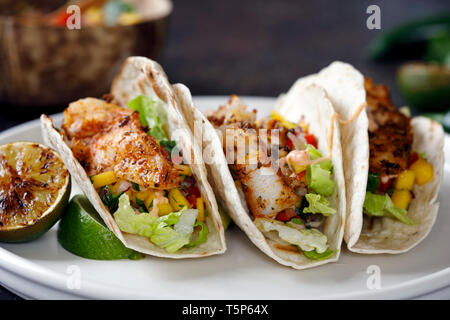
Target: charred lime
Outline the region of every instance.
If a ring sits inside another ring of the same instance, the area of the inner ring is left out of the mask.
[[[70,193],[70,175],[59,155],[49,148],[38,143],[26,142],[17,142],[0,146],[0,241],[7,242],[23,242],[35,239],[50,229],[59,218],[67,205]]]

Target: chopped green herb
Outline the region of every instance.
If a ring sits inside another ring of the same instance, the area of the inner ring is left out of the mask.
[[[169,153],[170,154],[171,154],[173,149],[176,145],[176,142],[172,140],[161,140],[160,143],[160,145],[164,147]]]
[[[375,194],[379,186],[380,180],[379,176],[378,174],[369,172],[368,177],[367,186],[366,190]]]
[[[135,183],[136,182],[131,182],[132,186],[132,188],[136,191],[140,191],[140,187],[139,184]]]
[[[124,193],[122,192],[116,195],[113,194],[110,187],[106,186],[102,188],[102,195],[101,199],[105,206],[109,207],[110,212],[115,212],[118,207],[119,197]]]

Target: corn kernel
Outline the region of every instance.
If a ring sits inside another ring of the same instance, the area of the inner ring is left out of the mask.
[[[393,194],[392,196],[392,200],[395,206],[406,210],[411,202],[412,198],[411,194],[409,190],[404,190],[396,189]]]
[[[98,188],[115,183],[118,180],[114,172],[115,171],[110,170],[112,171],[107,171],[96,175],[92,177],[92,181],[94,186],[94,188]]]
[[[205,213],[204,206],[204,202],[202,198],[203,197],[200,197],[196,199],[196,204],[198,212],[197,219],[198,220],[203,222],[205,218],[204,211]]]
[[[169,192],[169,196],[168,196],[171,206],[176,210],[180,210],[184,207],[189,207],[190,205],[189,203],[182,193],[177,189],[171,189]]]
[[[415,183],[421,186],[427,183],[432,180],[434,175],[433,170],[433,166],[428,162],[422,158],[420,158],[415,162],[413,163],[409,169],[415,172]]]
[[[192,174],[191,168],[188,165],[174,164],[175,170],[176,168],[179,172],[179,174],[187,176],[191,176]]]
[[[411,170],[406,170],[402,172],[401,172],[398,177],[395,183],[395,189],[401,189],[412,190],[414,184],[415,178],[415,172]]]
[[[158,206],[158,215],[161,216],[166,215],[174,211],[174,210],[170,204],[171,203],[159,203]]]

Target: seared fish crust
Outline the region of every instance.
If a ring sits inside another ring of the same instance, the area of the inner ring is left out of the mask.
[[[130,109],[120,107],[102,100],[91,98],[87,98],[71,103],[64,113],[62,129],[75,156],[90,176],[112,169],[119,178],[136,183],[144,187],[158,188],[163,189],[175,188],[180,183],[178,172],[171,161],[165,157],[160,146],[155,138],[147,134],[139,119],[139,114]]]
[[[369,140],[370,148],[369,171],[379,174],[380,177],[390,176],[394,176],[407,168],[411,149],[413,136],[411,131],[410,118],[398,111],[392,103],[388,88],[384,85],[375,85],[370,78],[365,78],[366,97],[368,106],[367,111],[369,119]]]

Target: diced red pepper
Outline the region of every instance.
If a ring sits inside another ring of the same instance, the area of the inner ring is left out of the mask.
[[[318,145],[316,137],[312,134],[306,134],[304,137],[307,143],[313,145],[316,149],[318,146]]]
[[[297,178],[301,181],[303,181],[305,179],[306,175],[306,170],[305,170],[301,171],[301,172],[297,174]]]
[[[183,194],[191,205],[192,205],[193,208],[196,208],[196,199],[200,197],[201,195],[200,191],[196,185],[193,185],[193,186],[186,188],[183,190],[182,191]]]
[[[383,183],[380,179],[380,181],[377,192],[378,191],[380,193],[386,193],[389,188],[391,187],[393,180],[392,178],[385,183]]]
[[[286,138],[286,145],[290,150],[293,149],[293,144],[291,140],[287,137]]]
[[[410,166],[419,159],[419,156],[417,152],[413,152],[410,156],[408,162],[408,167]]]
[[[277,214],[275,219],[279,221],[285,222],[289,221],[293,218],[297,216],[295,209],[289,208],[291,209],[286,209],[282,211]]]

